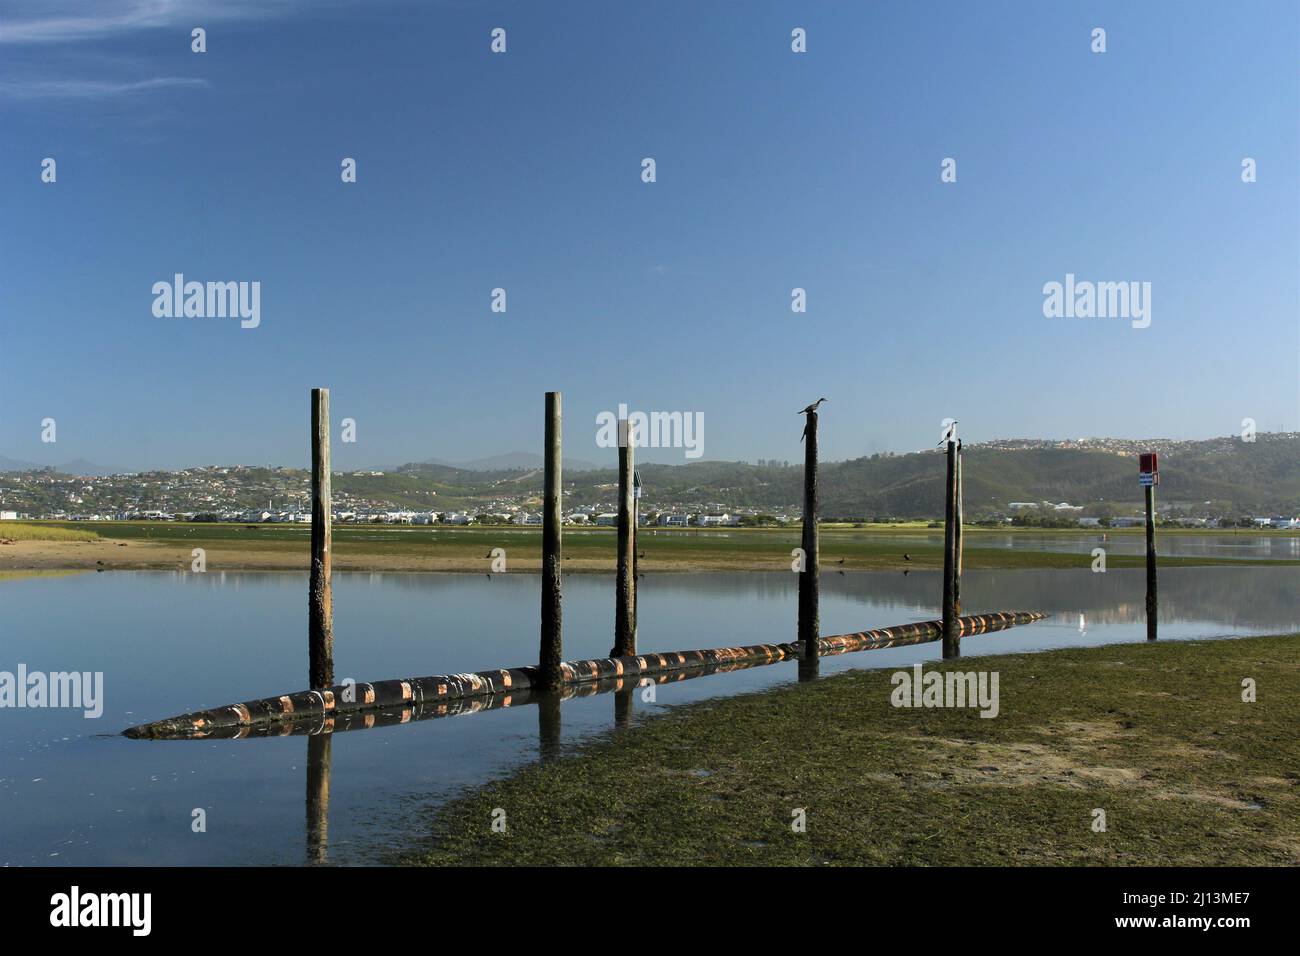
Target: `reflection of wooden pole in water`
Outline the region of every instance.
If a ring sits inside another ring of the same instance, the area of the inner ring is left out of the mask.
[[[561,695],[557,692],[541,692],[536,697],[538,710],[539,756],[543,761],[557,758],[561,751]]]
[[[323,730],[307,738],[306,809],[307,862],[312,863],[325,863],[328,847],[328,821],[332,734]]]
[[[634,695],[637,689],[631,681],[623,682],[623,686],[614,692],[614,725],[616,729],[624,729],[630,725],[634,712]]]

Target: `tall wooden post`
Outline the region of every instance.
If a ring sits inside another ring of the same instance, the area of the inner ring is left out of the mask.
[[[1145,604],[1147,631],[1147,639],[1153,641],[1157,639],[1158,612],[1157,607],[1157,569],[1155,535],[1155,515],[1154,486],[1146,485],[1145,493],[1146,517],[1145,521],[1146,543],[1146,600]]]
[[[639,512],[642,487],[639,473],[633,466],[632,471],[633,484],[632,535],[632,577],[634,584],[640,580],[639,569]],[[639,593],[635,585],[632,592],[632,629],[635,637],[637,627]]]
[[[956,572],[956,534],[955,525],[957,496],[956,491],[956,475],[957,445],[955,440],[949,439],[947,443],[946,459],[944,561],[942,593],[942,614],[943,632],[942,655],[945,660],[960,657],[960,652],[954,591]]]
[[[963,448],[960,438],[957,443],[956,458],[955,523],[955,555],[953,593],[954,615],[959,618],[962,614],[961,597],[961,586],[963,551],[963,522],[964,518],[963,495]]]
[[[311,555],[309,589],[309,682],[312,689],[330,687],[334,682],[332,615],[332,558],[331,553],[332,519],[329,420],[329,389],[317,388],[311,391],[312,465],[312,500]]]
[[[819,613],[819,552],[818,513],[818,415],[814,408],[807,412],[804,440],[805,445],[804,492],[801,545],[803,552],[804,563],[799,575],[797,636],[802,648],[801,661],[804,670],[812,674],[818,666]]]
[[[611,657],[636,655],[635,591],[635,540],[633,484],[634,454],[633,447],[635,439],[625,418],[619,421],[619,485],[615,630],[615,640]]]
[[[545,396],[545,443],[542,560],[541,628],[540,635],[539,662],[543,689],[558,691],[562,683],[561,663],[562,655],[561,558],[562,539],[561,520],[562,471],[561,462],[561,392],[547,392]]]

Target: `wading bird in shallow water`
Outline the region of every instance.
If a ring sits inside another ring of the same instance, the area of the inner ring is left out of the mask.
[[[903,559],[910,562],[912,560],[909,554],[905,553],[903,555]]]

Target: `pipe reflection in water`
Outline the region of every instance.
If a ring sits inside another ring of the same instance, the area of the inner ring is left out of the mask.
[[[332,735],[329,730],[322,726],[307,738],[306,791],[306,855],[308,864],[322,864],[326,862],[328,843],[328,825]]]

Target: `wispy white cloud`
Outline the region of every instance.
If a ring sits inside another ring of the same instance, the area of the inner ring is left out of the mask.
[[[209,85],[205,79],[177,77],[157,77],[139,81],[125,82],[68,79],[20,81],[0,79],[0,97],[15,99],[67,98],[102,98],[133,94],[168,88],[205,87]]]
[[[279,17],[303,6],[303,0],[45,0],[40,17],[29,16],[33,7],[29,0],[6,0],[0,3],[0,44],[32,44],[88,41],[125,33],[183,25],[192,27],[214,22],[269,19]]]

